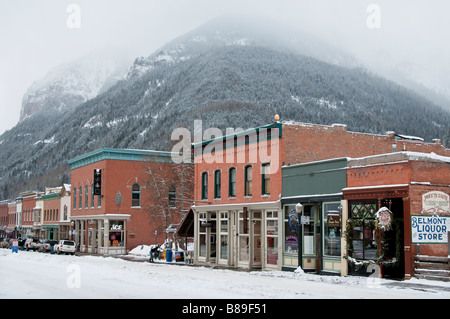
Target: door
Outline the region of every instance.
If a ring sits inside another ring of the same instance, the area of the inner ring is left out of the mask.
[[[260,267],[262,264],[262,244],[261,239],[262,241],[261,230],[261,220],[253,220],[252,224],[253,230],[252,228],[253,238],[253,261],[252,266],[255,267]]]
[[[320,272],[321,268],[320,266],[321,262],[320,249],[320,234],[319,209],[319,204],[305,204],[303,208],[302,222],[303,232],[303,257],[306,262],[304,260],[304,268],[309,269],[313,269],[317,272]]]

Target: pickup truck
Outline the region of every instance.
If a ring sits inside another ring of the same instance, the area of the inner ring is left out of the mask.
[[[24,245],[24,249],[28,251],[28,250],[32,249],[31,250],[35,251],[41,248],[41,242],[38,238],[30,237],[28,238],[27,238]]]

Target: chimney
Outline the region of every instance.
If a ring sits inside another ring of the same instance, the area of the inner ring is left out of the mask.
[[[438,145],[442,145],[441,140],[442,139],[433,139],[432,142]]]

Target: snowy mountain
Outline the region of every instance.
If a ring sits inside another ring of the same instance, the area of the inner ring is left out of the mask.
[[[107,71],[100,78],[73,71],[46,86],[36,86],[35,92],[41,91],[49,106],[29,117],[25,111],[23,119],[17,126],[0,136],[0,198],[12,198],[23,189],[41,189],[46,186],[71,182],[67,160],[102,147],[170,150],[175,141],[171,141],[171,134],[176,127],[188,128],[193,132],[194,119],[202,119],[204,129],[216,127],[224,131],[228,127],[245,129],[270,123],[276,113],[283,119],[321,124],[346,123],[349,130],[370,133],[384,133],[389,130],[404,134],[423,137],[427,142],[439,137],[446,146],[450,141],[450,113],[416,93],[359,67],[359,62],[335,48],[305,34],[267,21],[227,17],[212,21],[172,41],[149,56],[135,59],[123,73],[123,78],[102,92]],[[49,98],[64,96],[57,87],[50,89],[52,83],[67,83],[64,92],[80,105],[69,108],[65,98]],[[61,107],[64,112],[54,112]],[[37,95],[30,95],[38,101]]]
[[[121,56],[116,56],[102,52],[94,52],[76,61],[66,63],[56,67],[49,71],[47,75],[43,78],[34,82],[29,88],[23,97],[20,117],[20,121],[42,111],[54,111],[65,112],[93,98],[114,84],[117,80],[121,79],[126,71],[126,63],[130,62]]]

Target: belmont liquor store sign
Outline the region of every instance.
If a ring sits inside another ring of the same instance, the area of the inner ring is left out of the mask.
[[[450,204],[449,195],[445,193],[437,191],[433,191],[425,194],[422,197],[422,208],[424,213],[430,213],[433,215],[419,215],[411,216],[412,240],[412,244],[448,244],[448,233],[450,230],[450,216],[438,216],[441,214],[446,213],[450,213]]]

